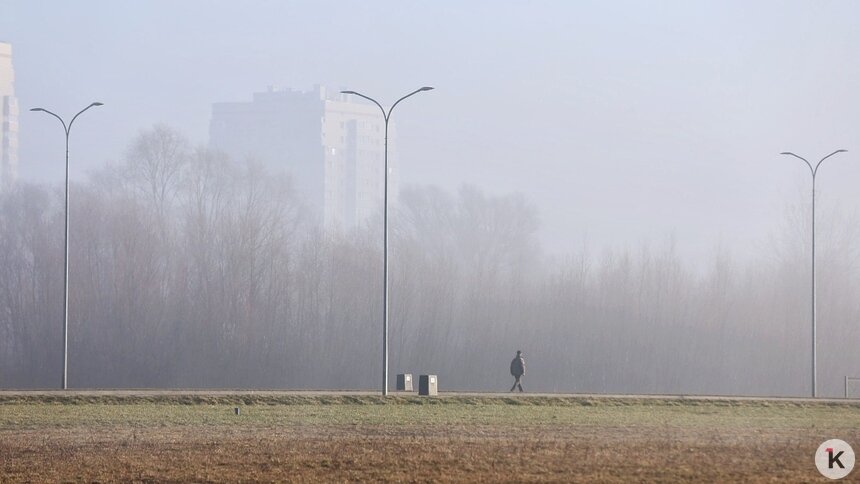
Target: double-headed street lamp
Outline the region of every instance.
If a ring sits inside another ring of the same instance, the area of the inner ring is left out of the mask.
[[[61,117],[54,113],[43,108],[33,108],[29,111],[40,112],[44,112],[55,117],[62,123],[65,134],[66,149],[65,154],[65,220],[64,243],[65,247],[64,254],[64,294],[63,298],[64,310],[63,337],[63,366],[62,387],[64,390],[68,388],[67,381],[68,351],[68,318],[69,270],[69,136],[71,128],[76,118],[85,111],[96,106],[101,106],[104,104],[99,102],[94,102],[76,114],[67,125]]]
[[[358,96],[368,100],[378,106],[384,116],[385,126],[384,171],[384,208],[383,221],[384,225],[383,230],[384,234],[383,259],[384,271],[383,283],[384,287],[383,292],[383,373],[382,377],[383,381],[382,390],[382,395],[388,395],[388,318],[389,314],[388,295],[389,290],[388,281],[388,179],[389,172],[388,165],[388,133],[390,116],[394,108],[403,100],[420,92],[433,90],[435,88],[424,86],[400,98],[386,111],[379,102],[374,99],[355,91],[341,91],[342,94],[350,94]]]
[[[816,381],[817,369],[817,302],[816,285],[815,262],[815,185],[817,172],[821,164],[827,159],[836,154],[845,152],[848,150],[840,149],[824,157],[813,167],[811,163],[804,158],[797,155],[791,152],[783,152],[780,154],[791,156],[799,159],[806,163],[810,170],[812,177],[812,209],[811,230],[812,234],[811,239],[811,255],[812,259],[811,266],[811,307],[812,329],[812,397],[817,397],[817,385]]]

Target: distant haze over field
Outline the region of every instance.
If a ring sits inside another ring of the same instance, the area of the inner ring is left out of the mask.
[[[0,37],[13,43],[21,108],[21,173],[25,179],[59,181],[62,175],[62,141],[58,126],[24,109],[39,105],[70,113],[96,99],[107,105],[78,124],[72,146],[74,177],[123,155],[126,143],[141,129],[162,121],[186,133],[195,143],[206,143],[212,102],[245,100],[269,84],[306,89],[320,83],[360,90],[390,102],[413,88],[431,84],[438,89],[397,109],[403,182],[430,183],[453,189],[466,181],[496,194],[519,191],[539,206],[542,242],[552,252],[566,252],[585,243],[593,248],[635,246],[646,240],[658,243],[673,233],[683,254],[694,257],[708,256],[719,243],[741,256],[757,256],[767,235],[779,222],[786,205],[805,202],[808,189],[806,167],[776,154],[787,149],[815,158],[840,147],[857,150],[826,165],[820,179],[824,208],[838,204],[849,212],[860,208],[860,121],[859,4],[849,1],[817,2],[543,2],[539,6],[514,2],[441,2],[421,6],[400,2],[228,2],[222,1],[76,2],[0,1]]]
[[[288,167],[265,167],[244,156],[264,128],[286,126],[290,97],[272,89],[271,103],[252,110],[259,124],[216,122],[218,142],[244,128],[247,140],[232,152],[208,139],[213,103],[245,102],[271,85],[309,92],[317,84],[366,93],[386,105],[421,86],[433,86],[395,109],[397,202],[390,214],[390,372],[439,373],[442,389],[507,390],[509,361],[518,348],[528,356],[527,390],[542,391],[808,395],[811,385],[810,173],[801,161],[778,154],[789,150],[815,161],[838,148],[850,150],[827,161],[818,175],[818,358],[821,396],[843,395],[845,376],[860,376],[860,189],[860,3],[855,1],[477,2],[89,1],[0,1],[0,38],[12,43],[20,117],[20,185],[0,192],[0,387],[56,386],[62,365],[63,134],[55,118],[27,110],[38,105],[68,117],[95,100],[105,103],[77,120],[72,133],[69,322],[70,386],[333,388],[374,388],[381,382],[382,256],[380,168],[383,124],[350,94],[337,109],[317,97],[270,159],[287,150],[313,167],[345,166],[340,185],[313,178],[307,187],[348,187],[329,199],[363,202],[361,218],[344,209],[329,219],[355,221],[349,230],[323,231]],[[337,139],[325,147],[285,145],[317,136]]]

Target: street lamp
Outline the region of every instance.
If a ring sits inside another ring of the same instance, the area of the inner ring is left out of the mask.
[[[817,386],[816,382],[817,368],[817,352],[816,348],[817,340],[817,302],[816,285],[815,262],[815,183],[818,170],[823,161],[836,154],[845,152],[848,150],[841,149],[833,152],[818,161],[814,168],[811,163],[804,158],[791,152],[782,152],[780,154],[794,157],[800,159],[809,167],[812,177],[812,218],[811,229],[812,233],[811,252],[812,256],[811,271],[811,302],[812,324],[812,397],[817,397]]]
[[[71,128],[76,118],[85,111],[95,106],[103,106],[102,102],[94,102],[76,114],[67,125],[61,117],[54,113],[43,108],[31,108],[30,111],[37,112],[43,112],[53,116],[62,123],[65,134],[66,149],[65,154],[65,220],[64,243],[65,247],[64,254],[64,292],[63,301],[64,307],[63,344],[63,366],[62,389],[67,389],[68,344],[68,319],[69,269],[69,157],[69,136]]]
[[[382,395],[388,395],[388,318],[389,314],[388,299],[388,226],[387,222],[388,218],[388,139],[389,119],[394,108],[403,100],[420,92],[433,90],[435,88],[424,86],[398,99],[386,112],[382,105],[374,99],[355,91],[341,91],[342,94],[350,94],[358,96],[373,102],[381,110],[384,117],[385,125],[384,172],[384,214],[383,218],[384,246],[383,259],[384,271],[383,285],[384,283],[383,298],[383,377]]]

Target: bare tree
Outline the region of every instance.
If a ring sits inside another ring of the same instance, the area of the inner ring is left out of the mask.
[[[446,388],[507,389],[509,352],[521,348],[530,355],[530,386],[547,391],[711,393],[797,395],[808,392],[808,246],[809,225],[802,204],[791,210],[772,244],[747,261],[718,245],[710,262],[694,269],[680,257],[675,237],[633,248],[593,253],[586,247],[558,257],[542,254],[538,241],[539,213],[521,194],[489,195],[470,185],[452,193],[436,187],[410,186],[401,194],[392,225],[392,359],[394,370],[443,374]],[[70,383],[74,386],[135,386],[372,388],[378,382],[382,259],[378,217],[349,232],[327,235],[307,214],[286,175],[203,148],[190,149],[182,134],[158,125],[133,139],[126,162],[94,171],[85,182],[72,185]],[[20,185],[0,194],[0,386],[53,386],[60,363],[62,292],[62,191],[48,187]],[[844,374],[860,374],[860,357],[855,350],[860,316],[860,230],[856,215],[842,213],[822,204],[819,305],[822,394],[839,395]]]

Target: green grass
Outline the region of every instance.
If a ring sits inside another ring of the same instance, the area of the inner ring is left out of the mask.
[[[0,399],[0,430],[124,426],[146,428],[168,426],[228,426],[262,428],[308,425],[316,426],[372,425],[387,426],[432,425],[474,425],[527,427],[549,425],[572,426],[672,427],[785,428],[860,428],[860,405],[805,402],[763,401],[583,398],[545,397],[444,397],[434,398],[358,396],[302,396],[288,395],[250,396],[246,395],[202,396],[159,395],[155,396],[26,396]],[[241,416],[233,415],[233,407],[241,407]]]
[[[0,394],[0,482],[131,481],[213,482],[264,481],[343,482],[445,478],[460,482],[541,481],[702,481],[706,482],[811,481],[819,478],[811,456],[822,441],[833,438],[860,443],[860,404],[853,402],[772,400],[513,396],[442,396],[438,397],[253,393],[137,394],[120,393],[80,394]],[[233,415],[238,405],[242,415]]]

